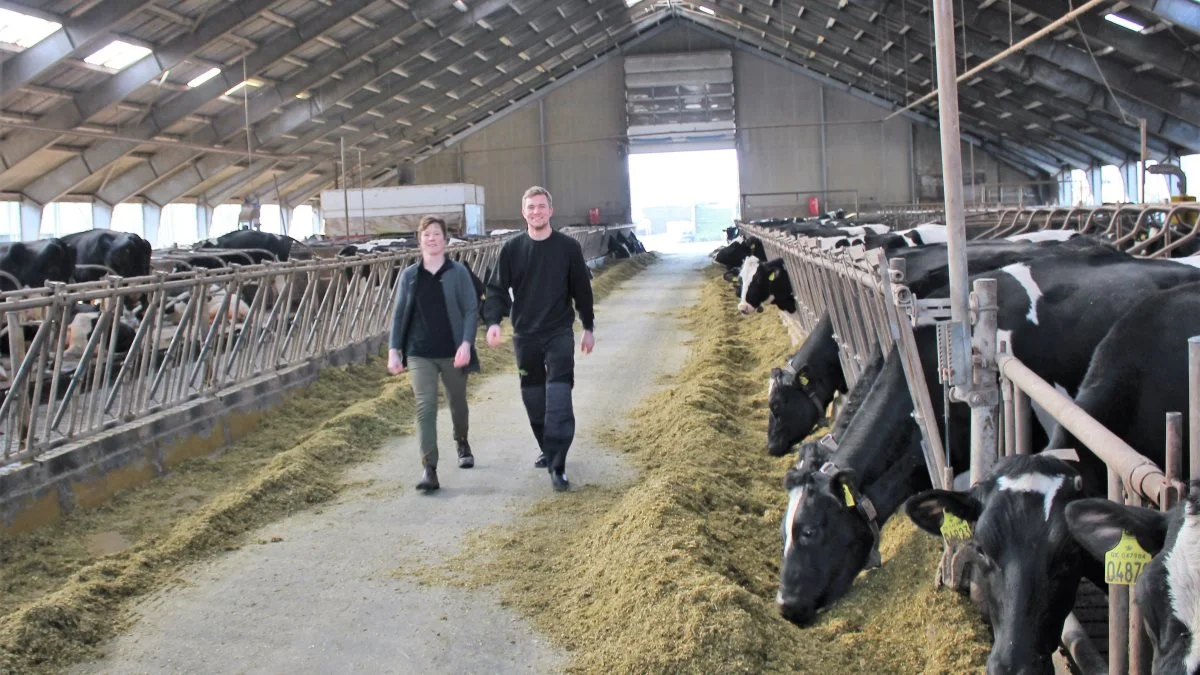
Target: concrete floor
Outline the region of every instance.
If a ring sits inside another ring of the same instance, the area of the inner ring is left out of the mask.
[[[468,531],[512,522],[520,512],[553,492],[546,471],[532,467],[536,447],[521,403],[515,374],[504,374],[472,387],[471,440],[477,460],[474,470],[457,469],[446,408],[439,413],[441,491],[427,497],[412,489],[420,474],[416,435],[397,438],[387,443],[376,461],[354,468],[346,480],[370,482],[347,492],[333,505],[282,520],[248,536],[248,541],[280,539],[277,543],[245,546],[188,570],[186,584],[149,596],[135,607],[136,624],[109,645],[107,658],[72,669],[77,673],[549,673],[562,671],[567,654],[538,635],[521,616],[501,606],[495,592],[422,585],[411,579],[392,575],[397,568],[438,562],[457,553]],[[632,477],[632,469],[598,440],[600,431],[619,425],[633,407],[659,387],[660,377],[678,371],[686,356],[685,338],[674,310],[695,303],[711,243],[681,247],[619,288],[597,307],[597,349],[589,356],[577,354],[574,399],[578,430],[566,467],[574,490],[583,485],[618,485]]]

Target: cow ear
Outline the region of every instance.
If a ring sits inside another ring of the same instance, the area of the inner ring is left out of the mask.
[[[1088,498],[1074,501],[1067,505],[1065,513],[1069,531],[1078,543],[1098,560],[1103,561],[1106,552],[1118,544],[1124,532],[1132,534],[1144,550],[1153,555],[1163,548],[1167,530],[1167,518],[1165,514],[1155,510],[1133,506],[1127,506],[1099,498]]]
[[[948,513],[969,523],[977,521],[982,511],[982,504],[969,492],[962,492],[937,489],[932,489],[920,493],[909,498],[905,503],[905,512],[918,527],[930,534],[941,537],[944,515]]]
[[[7,256],[14,263],[19,263],[23,262],[28,258],[29,250],[22,242],[15,242],[10,245]]]

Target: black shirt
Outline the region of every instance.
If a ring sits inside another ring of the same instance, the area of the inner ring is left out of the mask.
[[[406,355],[432,359],[454,357],[459,345],[453,334],[441,284],[443,275],[450,267],[447,260],[438,271],[432,274],[426,270],[423,264],[418,267],[414,293],[415,303],[405,353]]]
[[[494,273],[488,283],[483,317],[488,325],[498,324],[510,311],[514,334],[524,336],[549,334],[572,327],[576,309],[584,330],[594,330],[593,296],[586,264],[579,241],[554,230],[546,240],[536,241],[526,233],[514,237],[503,246]]]

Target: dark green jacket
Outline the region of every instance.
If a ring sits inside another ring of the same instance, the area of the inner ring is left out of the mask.
[[[440,280],[449,320],[454,334],[460,337],[454,348],[466,341],[471,344],[471,360],[465,372],[480,372],[480,365],[474,346],[477,328],[479,299],[467,268],[459,263],[447,258],[448,269],[443,273]],[[423,262],[419,261],[404,269],[398,280],[389,347],[401,351],[403,363],[407,366],[407,356],[403,351],[407,341],[414,305],[414,294],[418,269]]]

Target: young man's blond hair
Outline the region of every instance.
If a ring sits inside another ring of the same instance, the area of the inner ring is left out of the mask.
[[[552,197],[548,190],[539,186],[533,186],[526,190],[522,197],[522,207],[528,199],[535,196],[542,195],[546,197],[548,205],[552,208],[553,206],[553,202]]]

